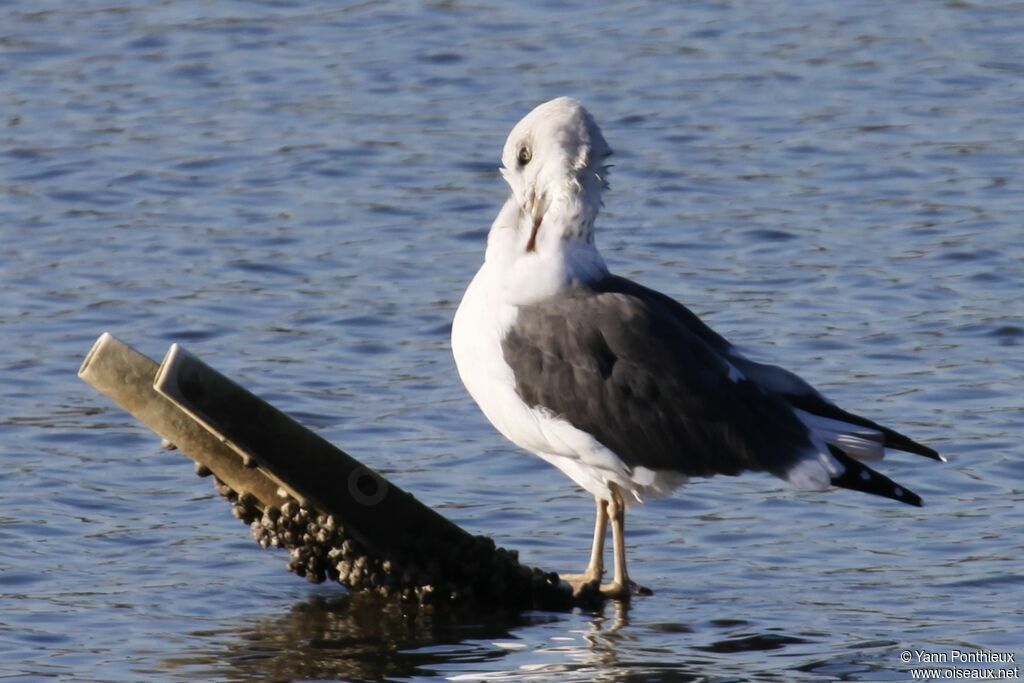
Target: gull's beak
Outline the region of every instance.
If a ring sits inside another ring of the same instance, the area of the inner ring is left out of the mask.
[[[532,218],[532,228],[530,236],[526,246],[526,252],[534,252],[536,248],[536,238],[545,213],[548,207],[548,199],[546,193],[538,198],[534,198],[532,211],[529,212]]]

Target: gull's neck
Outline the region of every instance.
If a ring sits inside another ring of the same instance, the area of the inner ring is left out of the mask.
[[[504,304],[519,305],[533,303],[552,297],[571,287],[590,284],[608,276],[608,269],[595,243],[593,225],[599,204],[587,204],[579,194],[560,194],[551,200],[537,232],[534,248],[528,251],[527,245],[533,226],[532,216],[522,210],[515,197],[509,197],[496,218],[489,233],[485,264],[496,286],[496,294]]]

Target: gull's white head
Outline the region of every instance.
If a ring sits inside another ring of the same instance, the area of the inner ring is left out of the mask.
[[[612,152],[593,118],[576,99],[560,97],[538,106],[521,120],[512,130],[504,146],[501,173],[510,186],[518,212],[517,221],[521,235],[516,241],[524,252],[531,253],[561,241],[577,239],[592,244],[594,221],[602,204],[601,197],[607,186],[607,166],[605,161]]]

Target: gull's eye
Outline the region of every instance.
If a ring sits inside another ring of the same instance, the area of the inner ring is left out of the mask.
[[[517,157],[518,164],[521,166],[524,166],[529,163],[532,158],[532,154],[528,147],[522,147],[519,151]]]

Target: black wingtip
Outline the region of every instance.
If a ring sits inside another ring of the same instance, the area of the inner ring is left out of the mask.
[[[946,458],[933,449],[917,442],[893,430],[887,428],[883,428],[883,432],[885,437],[885,447],[927,457],[942,462],[946,462]]]
[[[892,499],[900,502],[918,507],[923,507],[923,502],[920,496],[845,454],[839,448],[829,445],[830,452],[844,466],[844,472],[831,480],[832,484],[838,487],[859,491]]]

